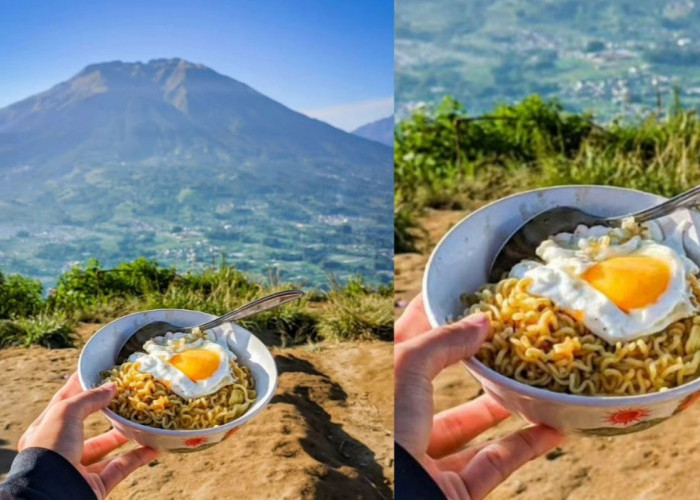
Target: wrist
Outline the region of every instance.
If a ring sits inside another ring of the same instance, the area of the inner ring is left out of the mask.
[[[96,498],[94,491],[76,467],[62,455],[51,449],[34,446],[26,446],[17,456],[13,462],[6,481],[15,482],[23,493],[19,497],[63,499],[88,499],[92,500]],[[66,495],[62,492],[71,492]]]

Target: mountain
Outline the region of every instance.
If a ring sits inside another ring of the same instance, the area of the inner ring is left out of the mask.
[[[393,147],[394,139],[394,118],[392,116],[375,121],[362,126],[353,131],[352,133],[358,136],[384,144]]]
[[[177,59],[165,60],[160,59],[145,64],[115,62],[91,65],[72,78],[46,91],[0,110],[0,169],[5,170],[21,166],[64,169],[77,164],[103,164],[112,162],[147,163],[181,162],[234,163],[239,159],[258,155],[326,159],[342,158],[347,161],[367,165],[387,154],[381,148],[357,140],[352,136],[330,126],[289,109],[240,82],[220,74],[204,66]]]
[[[328,283],[328,272],[340,277],[358,273],[372,279],[389,274],[391,263],[390,225],[393,176],[392,149],[348,133],[294,111],[235,80],[205,66],[178,59],[159,59],[143,63],[112,62],[89,65],[72,78],[41,93],[0,109],[0,260],[3,271],[17,271],[47,279],[73,262],[95,256],[107,265],[142,254],[184,268],[209,265],[223,254],[243,270],[316,284]]]
[[[571,111],[592,111],[597,121],[606,122],[617,116],[636,117],[658,111],[659,98],[662,112],[674,104],[674,86],[679,88],[683,105],[700,108],[700,40],[697,28],[700,17],[700,3],[689,0],[658,1],[652,0],[549,0],[538,2],[522,0],[405,0],[396,3],[395,22],[395,62],[397,115],[404,116],[419,103],[438,104],[446,94],[463,102],[471,115],[489,113],[496,104],[516,102],[533,93],[560,100]]]

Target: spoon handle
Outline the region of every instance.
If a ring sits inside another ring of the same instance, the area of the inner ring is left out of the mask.
[[[244,318],[275,307],[284,303],[298,299],[304,295],[304,292],[299,290],[289,290],[287,291],[277,292],[249,303],[225,315],[199,326],[200,330],[206,330],[227,322]]]
[[[636,222],[641,223],[662,217],[682,208],[691,208],[700,204],[700,185],[693,188],[670,199],[665,202],[634,214],[624,216],[626,217],[633,216]],[[619,216],[614,219],[621,219]]]

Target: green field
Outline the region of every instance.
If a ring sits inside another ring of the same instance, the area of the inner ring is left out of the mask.
[[[679,87],[686,106],[696,108],[700,103],[700,73],[697,68],[700,57],[700,39],[697,28],[700,17],[700,6],[689,0],[658,2],[651,0],[545,0],[537,2],[522,0],[404,0],[396,5],[396,97],[399,116],[405,118],[418,103],[437,104],[447,95],[454,96],[473,114],[486,113],[499,103],[512,104],[536,93],[548,98],[558,97],[568,111],[592,111],[600,124],[621,116],[634,119],[657,110],[660,99],[664,111],[671,100],[674,87]]]
[[[184,272],[188,270],[201,271],[220,261],[222,255],[239,269],[269,283],[277,280],[326,289],[330,277],[343,281],[358,274],[374,284],[390,283],[393,276],[389,183],[354,192],[338,183],[332,191],[328,184],[307,179],[288,181],[289,193],[265,184],[265,177],[260,180],[229,168],[174,168],[168,176],[163,176],[161,169],[147,170],[127,165],[118,169],[112,169],[108,180],[101,169],[79,169],[59,183],[42,187],[42,193],[25,203],[0,201],[0,270],[36,277],[48,288],[54,287],[56,277],[76,263],[95,257],[110,267],[143,255]],[[362,186],[374,181],[368,177]]]

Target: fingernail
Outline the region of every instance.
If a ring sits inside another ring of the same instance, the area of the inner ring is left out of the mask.
[[[461,319],[459,323],[462,323],[465,327],[469,327],[473,330],[475,327],[477,330],[477,335],[485,339],[487,338],[491,330],[491,326],[490,321],[487,315],[482,313],[476,313]]]
[[[490,325],[489,319],[487,315],[483,313],[474,313],[459,320],[462,322],[474,325]]]
[[[105,384],[104,384],[100,387],[101,389],[107,391],[112,392],[116,391],[116,386],[113,382],[109,382]]]

